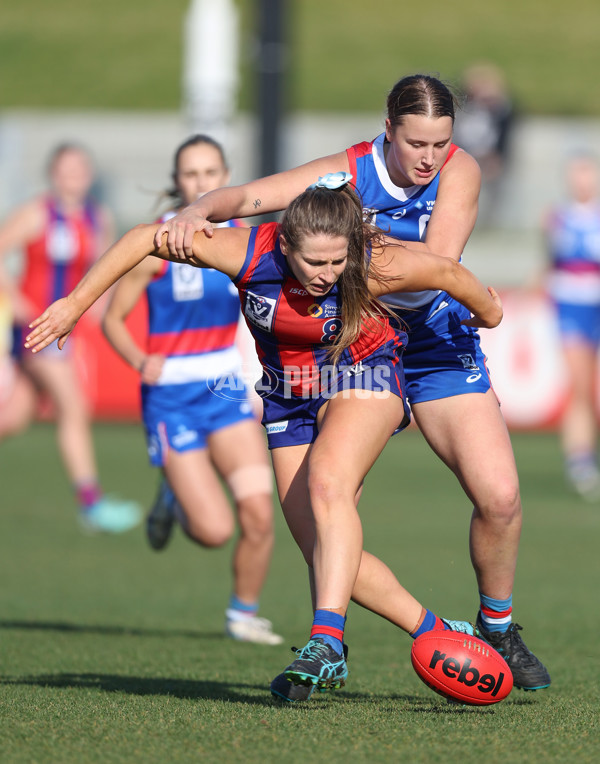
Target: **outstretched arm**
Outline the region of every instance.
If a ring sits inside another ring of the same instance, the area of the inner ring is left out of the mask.
[[[498,325],[502,319],[502,305],[499,296],[492,287],[486,288],[472,272],[451,258],[425,252],[411,250],[402,242],[386,239],[386,245],[374,252],[372,258],[373,274],[369,279],[369,288],[372,295],[376,298],[391,292],[410,292],[439,289],[445,291],[469,310],[474,316],[461,323],[473,327],[492,328]]]
[[[241,185],[221,188],[207,193],[158,228],[155,240],[156,245],[161,244],[163,235],[167,234],[167,247],[170,254],[179,258],[189,258],[193,256],[192,248],[194,233],[204,230],[205,236],[212,237],[213,229],[209,221],[218,222],[284,210],[291,201],[321,176],[329,172],[348,171],[349,167],[346,151],[336,154],[320,158],[295,168]]]
[[[55,302],[39,317],[30,324],[31,331],[26,339],[25,347],[36,353],[57,339],[60,350],[81,316],[111,285],[149,255],[156,255],[165,259],[171,259],[164,244],[158,250],[154,249],[154,237],[157,228],[156,224],[138,225],[126,233],[95,263],[69,295]],[[193,245],[193,258],[190,263],[198,267],[212,267],[233,278],[239,272],[244,261],[250,230],[242,228],[218,229],[212,240],[200,235],[195,237]]]

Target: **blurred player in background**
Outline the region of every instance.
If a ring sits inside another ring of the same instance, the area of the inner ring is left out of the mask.
[[[473,506],[470,533],[470,550],[479,590],[477,624],[482,636],[505,656],[513,673],[515,686],[530,690],[548,687],[551,678],[542,663],[528,650],[519,633],[522,627],[512,622],[512,595],[522,520],[518,476],[510,438],[488,375],[477,331],[460,325],[466,311],[443,291],[428,291],[412,294],[389,295],[385,299],[409,327],[409,341],[404,357],[408,399],[417,424],[433,450],[455,474]],[[159,228],[155,243],[167,232],[169,252],[182,258],[190,254],[194,231],[205,230],[210,235],[210,222],[281,210],[317,175],[345,170],[353,173],[367,219],[389,234],[410,243],[416,251],[437,253],[458,261],[476,222],[481,173],[475,159],[452,143],[455,108],[453,94],[439,79],[425,75],[412,75],[399,80],[388,95],[385,132],[372,141],[359,143],[344,151],[267,178],[210,193]]]
[[[594,500],[600,500],[600,474],[597,458],[597,415],[596,402],[597,358],[600,345],[600,208],[599,169],[597,159],[589,155],[579,155],[570,159],[566,167],[566,183],[567,199],[548,212],[543,225],[550,262],[547,285],[549,295],[555,305],[564,359],[571,393],[561,423],[561,442],[567,478],[574,489],[582,496]]]
[[[464,98],[461,109],[457,112],[454,133],[454,141],[475,158],[481,169],[482,179],[478,218],[478,226],[498,224],[498,209],[501,202],[502,183],[510,160],[511,141],[515,120],[515,111],[512,97],[508,89],[505,76],[501,69],[491,62],[478,62],[466,68],[462,76],[462,87]]]
[[[103,321],[104,334],[123,359],[140,373],[143,413],[150,461],[164,473],[157,497],[146,523],[148,541],[155,550],[165,548],[176,521],[190,539],[205,547],[220,547],[230,540],[235,531],[235,519],[220,479],[225,481],[233,498],[240,531],[233,553],[233,590],[226,614],[226,633],[234,639],[272,645],[279,644],[283,639],[273,632],[271,622],[258,616],[259,597],[268,572],[274,540],[272,478],[264,436],[253,412],[241,374],[241,358],[235,342],[240,312],[239,296],[229,277],[215,270],[195,268],[185,263],[171,263],[150,256],[122,278],[114,290]],[[168,193],[177,208],[230,181],[223,148],[208,136],[196,135],[184,142],[175,153],[172,188]],[[149,308],[149,337],[146,349],[139,346],[126,325],[126,318],[144,295]],[[170,211],[162,220],[176,213]]]
[[[93,199],[90,192],[94,179],[93,163],[86,149],[76,144],[64,143],[53,151],[48,164],[49,191],[17,208],[0,226],[0,287],[9,298],[15,329],[13,351],[18,357],[18,366],[12,366],[13,378],[10,395],[0,407],[0,438],[21,431],[29,424],[34,414],[36,393],[46,393],[52,402],[56,422],[59,451],[76,496],[81,524],[87,530],[117,533],[129,530],[140,522],[142,512],[136,503],[112,498],[103,494],[98,478],[87,400],[81,386],[72,349],[60,353],[54,345],[36,357],[22,353],[22,330],[48,301],[68,293],[98,256],[114,241],[114,225],[109,211]],[[18,250],[22,256],[21,278],[16,279],[14,269],[7,267],[4,256]]]
[[[283,673],[283,682],[306,690],[335,688],[343,685],[348,674],[343,646],[346,610],[351,596],[357,603],[398,625],[413,637],[432,630],[452,630],[473,635],[472,623],[443,621],[412,597],[383,562],[363,551],[362,527],[357,508],[364,478],[392,434],[409,423],[400,350],[407,342],[404,328],[376,298],[392,290],[444,289],[466,308],[460,323],[466,327],[495,327],[502,318],[501,302],[493,289],[486,289],[473,274],[449,258],[410,250],[400,242],[384,238],[379,230],[365,223],[360,198],[349,185],[350,173],[335,173],[319,179],[291,202],[280,223],[267,223],[251,229],[231,228],[215,231],[213,237],[195,236],[192,262],[204,269],[214,268],[229,276],[239,291],[245,318],[254,338],[264,373],[261,382],[265,424],[281,505],[292,533],[314,575],[311,582],[315,605],[309,641]],[[57,301],[32,323],[26,346],[36,353],[57,338],[62,346],[80,317],[109,286],[149,255],[169,256],[165,245],[156,251],[153,243],[158,225],[145,225],[129,230],[100,260],[66,299]]]

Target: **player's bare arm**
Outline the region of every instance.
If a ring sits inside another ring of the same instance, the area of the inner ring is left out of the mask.
[[[387,239],[385,246],[373,252],[373,263],[377,277],[369,279],[369,289],[375,298],[391,292],[411,292],[429,289],[439,289],[445,291],[462,304],[473,314],[472,318],[465,320],[464,324],[472,327],[493,328],[499,324],[503,316],[501,300],[495,290],[491,287],[486,288],[472,272],[451,258],[441,256],[408,248],[405,243]]]
[[[458,260],[462,254],[476,221],[478,209],[478,200],[481,182],[481,171],[475,159],[462,150],[455,153],[441,171],[436,202],[427,227],[425,241],[431,252]]]
[[[84,312],[121,277],[150,254],[167,259],[178,259],[169,255],[165,242],[157,251],[154,247],[154,238],[157,228],[156,224],[142,224],[130,230],[110,248],[92,267],[68,296],[55,302],[39,317],[30,324],[31,331],[26,339],[25,347],[36,353],[56,340],[61,350],[75,325]],[[231,277],[238,274],[244,262],[250,229],[230,228],[217,230],[213,238],[209,239],[198,233],[194,239],[193,257],[190,264],[200,267],[209,267],[217,269]]]
[[[120,279],[112,292],[109,303],[104,313],[102,321],[102,327],[104,334],[113,347],[130,366],[138,371],[142,370],[147,359],[147,352],[137,344],[126,323],[127,318],[144,293],[147,287],[161,267],[161,263],[157,258],[147,257]]]
[[[346,152],[320,158],[295,168],[241,185],[224,187],[207,193],[166,222],[157,230],[155,244],[157,248],[162,242],[162,237],[167,234],[166,241],[169,253],[179,258],[190,259],[193,255],[193,241],[195,232],[204,231],[205,236],[212,237],[213,229],[209,222],[223,222],[227,220],[280,211],[286,208],[290,202],[319,177],[329,172],[348,171],[349,167]]]

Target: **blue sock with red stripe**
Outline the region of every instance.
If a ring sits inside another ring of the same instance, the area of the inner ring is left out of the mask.
[[[339,654],[343,655],[343,638],[346,618],[338,613],[326,610],[316,610],[314,616],[310,637],[312,639],[316,637],[321,639],[330,646]]]
[[[449,628],[445,623],[430,610],[423,608],[424,614],[422,614],[421,618],[414,631],[410,632],[410,636],[414,639],[423,634],[430,631],[441,630],[448,630]]]
[[[509,627],[512,620],[512,595],[506,599],[495,599],[485,595],[480,592],[480,620],[485,630],[489,632],[497,632],[504,633]]]

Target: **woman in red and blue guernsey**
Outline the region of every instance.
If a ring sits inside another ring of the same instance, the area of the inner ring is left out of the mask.
[[[104,333],[115,349],[140,374],[143,418],[150,461],[163,472],[158,494],[146,522],[147,539],[154,550],[165,548],[176,521],[191,540],[206,548],[222,547],[236,533],[236,517],[240,528],[232,556],[233,589],[226,612],[226,634],[237,640],[274,645],[282,641],[269,620],[258,616],[259,598],[268,572],[274,541],[273,482],[263,433],[253,411],[242,376],[242,361],[236,340],[240,317],[240,305],[237,291],[227,276],[217,270],[195,268],[186,263],[147,258],[117,283],[103,320]],[[175,209],[228,182],[229,172],[222,146],[207,135],[194,135],[181,144],[175,152],[170,195]],[[140,347],[126,325],[127,316],[144,295],[148,304],[149,334],[146,347]],[[227,483],[235,505],[234,515],[220,478]]]
[[[520,635],[521,626],[512,622],[512,597],[522,520],[518,475],[510,438],[491,384],[477,332],[460,323],[465,311],[443,290],[421,290],[415,294],[387,294],[385,300],[407,324],[410,341],[404,355],[407,398],[416,423],[433,450],[454,473],[466,494],[471,515],[469,547],[478,587],[477,625],[480,635],[503,654],[512,670],[515,686],[531,691],[550,686],[550,677],[544,665],[529,650]],[[169,252],[182,258],[189,252],[195,230],[211,234],[210,222],[282,210],[313,178],[329,172],[346,171],[354,175],[366,219],[393,237],[410,242],[416,252],[434,252],[459,262],[477,217],[481,172],[474,158],[451,142],[456,108],[450,88],[433,76],[417,74],[399,79],[388,95],[385,131],[371,141],[360,142],[343,151],[269,177],[210,193],[159,228],[155,242],[159,243],[166,232]]]
[[[90,192],[94,179],[93,164],[87,150],[77,144],[67,143],[57,147],[51,155],[48,168],[49,188],[47,192],[21,205],[0,225],[0,255],[16,250],[21,250],[23,267],[18,280],[11,269],[0,267],[0,284],[9,296],[16,326],[13,350],[21,374],[20,383],[30,383],[31,402],[22,397],[13,400],[22,409],[17,430],[24,429],[35,412],[34,399],[38,392],[47,393],[54,407],[59,452],[79,506],[79,520],[85,530],[118,533],[136,526],[141,518],[140,507],[134,502],[121,500],[103,494],[99,482],[87,400],[77,372],[74,354],[58,352],[53,346],[36,358],[22,352],[22,329],[47,303],[65,295],[75,286],[93,262],[114,240],[114,225],[108,209],[93,199]],[[0,438],[4,434],[0,420]]]
[[[193,263],[203,268],[215,268],[228,275],[239,290],[243,313],[254,337],[265,374],[258,388],[264,399],[263,423],[266,427],[279,496],[288,525],[314,576],[314,614],[309,641],[283,673],[290,684],[327,689],[344,685],[348,672],[343,647],[344,622],[350,598],[401,627],[414,637],[433,629],[453,629],[473,634],[472,625],[462,621],[444,621],[425,608],[404,589],[384,563],[362,550],[362,528],[356,505],[364,478],[391,435],[407,423],[400,349],[407,337],[377,298],[389,290],[445,289],[474,315],[464,319],[465,326],[496,326],[503,313],[495,291],[484,287],[470,272],[449,258],[413,252],[398,242],[384,239],[378,230],[363,222],[361,202],[349,183],[347,172],[321,178],[291,203],[279,224],[269,223],[250,229],[217,229],[211,238],[199,233],[195,238]],[[57,339],[62,346],[81,315],[110,285],[149,254],[170,258],[166,244],[154,249],[155,226],[142,225],[131,230],[111,248],[67,298],[54,304],[32,323],[26,346],[35,352]]]

